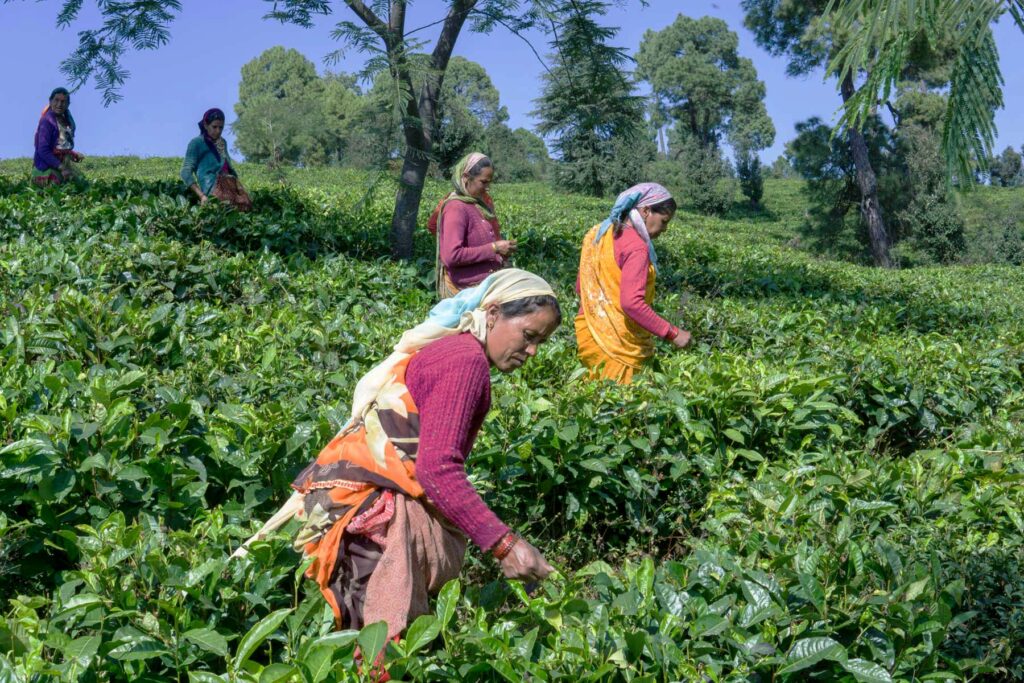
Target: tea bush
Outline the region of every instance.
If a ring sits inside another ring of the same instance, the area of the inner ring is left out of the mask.
[[[368,677],[352,654],[384,651],[393,680],[796,681],[1018,680],[1024,677],[1024,478],[1022,273],[1017,267],[984,265],[888,272],[814,259],[794,241],[802,215],[793,181],[768,181],[761,213],[737,203],[723,219],[682,210],[659,245],[659,308],[694,332],[694,348],[676,354],[662,346],[652,366],[627,388],[583,381],[568,323],[521,373],[493,378],[494,405],[470,459],[471,478],[502,517],[540,546],[561,572],[534,589],[500,580],[491,561],[470,550],[468,569],[396,643],[386,643],[380,624],[339,634],[283,531],[238,561],[227,557],[287,495],[287,483],[343,423],[354,382],[432,305],[433,244],[425,232],[417,236],[416,261],[398,265],[386,259],[393,179],[340,170],[271,172],[242,166],[258,210],[245,215],[192,205],[174,178],[176,160],[87,159],[88,189],[36,191],[26,185],[25,161],[0,163],[0,668],[0,681],[351,681]],[[549,278],[571,317],[579,238],[606,214],[608,203],[525,183],[494,188],[504,229],[521,243],[515,263]]]

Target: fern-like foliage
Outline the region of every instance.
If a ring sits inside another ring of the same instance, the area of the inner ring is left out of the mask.
[[[1003,104],[1002,89],[1004,84],[991,24],[1008,13],[1024,32],[1024,0],[832,0],[825,13],[833,32],[844,37],[842,45],[829,62],[828,70],[842,82],[847,76],[865,78],[864,83],[845,104],[839,126],[862,128],[879,104],[891,100],[907,63],[912,42],[922,39],[936,44],[944,34],[959,37],[949,89],[942,141],[949,178],[966,184],[973,181],[974,171],[991,157],[996,131],[994,114]]]
[[[102,91],[104,104],[108,105],[121,99],[118,91],[129,76],[129,72],[121,65],[120,59],[128,47],[137,50],[158,49],[170,40],[169,26],[181,9],[180,0],[139,0],[127,1],[97,0],[97,6],[103,19],[102,27],[80,31],[77,49],[61,65],[61,72],[67,76],[72,87],[77,89],[91,77],[95,79],[97,87]],[[58,26],[65,28],[76,20],[83,4],[82,0],[65,0],[57,19]]]

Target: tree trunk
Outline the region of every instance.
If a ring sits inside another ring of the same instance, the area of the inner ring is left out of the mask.
[[[407,0],[391,0],[387,23],[361,0],[344,0],[350,9],[378,36],[386,48],[391,75],[409,95],[402,124],[406,149],[391,227],[392,252],[395,259],[410,260],[413,254],[413,240],[420,201],[431,152],[435,112],[443,78],[458,36],[477,0],[452,0],[440,34],[430,58],[431,73],[426,76],[419,97],[415,95],[406,45],[405,22]]]
[[[877,177],[871,165],[866,140],[862,132],[851,127],[848,131],[848,137],[856,171],[856,179],[861,195],[861,212],[867,223],[871,251],[876,266],[893,269],[894,265],[890,253],[890,241],[886,228],[877,190]],[[841,92],[844,103],[854,95],[853,75],[847,74],[841,85]]]
[[[406,143],[405,155],[391,228],[392,252],[395,259],[410,260],[413,254],[413,241],[420,202],[433,144],[433,137],[437,105],[444,77],[454,46],[469,13],[477,0],[453,0],[437,42],[431,55],[431,72],[426,76],[418,98],[410,97],[403,126]],[[396,73],[406,85],[410,94],[414,92],[408,64],[404,57],[390,59]],[[405,6],[399,0],[395,4]]]
[[[410,260],[413,254],[414,233],[424,184],[429,164],[429,158],[423,154],[410,153],[410,147],[407,143],[407,149],[399,182],[391,228],[392,254],[395,259]]]

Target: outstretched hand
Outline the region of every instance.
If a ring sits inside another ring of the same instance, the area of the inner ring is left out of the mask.
[[[529,581],[542,580],[555,570],[545,559],[538,549],[524,539],[520,539],[500,563],[505,578]]]
[[[679,348],[684,348],[690,343],[691,339],[691,335],[688,331],[684,330],[680,330],[678,334],[672,339],[672,343]]]

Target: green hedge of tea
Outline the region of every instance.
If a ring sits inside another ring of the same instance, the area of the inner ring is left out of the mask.
[[[663,346],[653,366],[628,388],[583,382],[569,323],[521,373],[494,378],[494,406],[470,459],[472,478],[501,516],[533,540],[561,570],[533,593],[498,579],[492,561],[471,550],[469,568],[386,654],[393,680],[760,681],[1016,680],[1024,677],[1024,445],[1022,371],[1024,277],[1018,268],[982,266],[887,272],[813,259],[791,245],[802,209],[796,183],[768,184],[765,214],[741,209],[714,221],[683,210],[660,243],[659,308],[694,331],[694,348],[676,354]],[[255,546],[246,560],[227,557],[287,495],[287,483],[342,424],[355,380],[430,308],[433,246],[426,232],[418,236],[416,262],[402,266],[386,259],[393,181],[345,171],[242,171],[258,210],[246,216],[191,204],[175,180],[176,160],[89,159],[87,189],[35,191],[25,184],[24,162],[0,164],[0,587],[0,681],[359,681],[352,653],[385,649],[379,624],[357,633],[333,633],[329,610],[306,580],[286,533]],[[578,241],[607,209],[603,201],[557,194],[542,186],[498,186],[494,190],[505,229],[522,244],[515,263],[551,279],[571,320]]]

